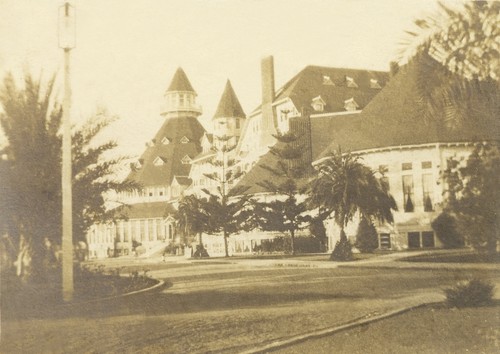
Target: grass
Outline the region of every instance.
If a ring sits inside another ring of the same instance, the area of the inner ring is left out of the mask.
[[[236,270],[232,264],[218,265],[225,272],[201,274],[205,268],[205,264],[191,265],[184,269],[192,274],[176,275],[167,263],[163,271],[158,269],[155,274],[170,282],[170,287],[161,293],[146,294],[78,307],[60,308],[34,314],[29,318],[3,319],[1,352],[54,352],[93,352],[202,353],[211,351],[231,353],[254,347],[256,343],[261,343],[348,322],[355,318],[374,312],[382,313],[390,309],[412,303],[414,296],[426,296],[435,289],[453,284],[458,280],[472,276],[495,277],[497,274],[472,271],[383,270],[348,268],[326,269],[289,269],[285,268]]]
[[[500,263],[500,254],[498,253],[493,255],[489,254],[484,254],[476,252],[469,250],[457,250],[455,251],[451,251],[444,253],[438,252],[434,252],[429,254],[425,254],[407,257],[400,260],[402,261],[419,262],[446,263]]]
[[[448,354],[461,353],[498,353],[500,346],[500,302],[493,306],[471,309],[452,309],[442,306],[425,307],[413,310],[404,314],[350,330],[325,337],[311,340],[289,347],[274,352],[279,353],[364,353],[433,353]]]

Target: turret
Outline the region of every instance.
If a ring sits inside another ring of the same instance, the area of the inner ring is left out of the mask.
[[[198,117],[202,113],[202,109],[196,102],[196,93],[182,68],[179,67],[176,72],[164,96],[165,100],[161,111],[161,115],[167,118],[173,117],[192,116]]]

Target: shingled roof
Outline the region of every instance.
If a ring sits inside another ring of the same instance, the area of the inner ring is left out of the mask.
[[[343,150],[356,151],[368,149],[394,146],[433,143],[462,142],[492,140],[500,140],[500,121],[498,117],[487,113],[486,105],[491,106],[491,102],[479,97],[471,101],[471,108],[467,119],[463,121],[459,127],[454,128],[446,126],[444,117],[433,117],[429,119],[424,119],[428,112],[427,107],[418,94],[417,80],[425,60],[433,60],[427,57],[415,60],[400,69],[396,75],[387,85],[367,106],[356,118],[344,117],[338,117],[332,121],[332,125],[329,131],[331,144],[318,158],[324,157],[331,151],[341,146]],[[424,70],[429,70],[429,65],[425,65]]]
[[[167,92],[178,91],[186,91],[195,92],[190,82],[185,73],[181,67],[179,67],[176,71],[172,80],[167,90]]]
[[[233,117],[238,118],[245,118],[246,116],[236,95],[229,80],[227,80],[224,91],[219,102],[216,112],[214,115],[213,119]]]
[[[133,219],[148,218],[154,218],[165,217],[171,214],[175,214],[175,209],[172,204],[162,201],[160,202],[154,202],[140,203],[122,206],[114,209],[114,213],[117,218]]]
[[[274,103],[286,98],[290,98],[299,112],[305,109],[311,110],[311,103],[314,98],[320,96],[326,104],[323,113],[340,112],[345,111],[345,101],[353,98],[358,105],[358,109],[363,109],[389,80],[389,72],[373,71],[358,69],[336,68],[317,66],[307,66],[290,80],[280,89],[277,92]],[[259,106],[255,111],[260,110]]]
[[[131,171],[127,178],[137,182],[144,186],[149,186],[170,185],[174,176],[188,176],[191,166],[190,164],[183,164],[181,160],[187,155],[192,159],[201,152],[200,140],[205,131],[203,127],[195,117],[173,117],[167,119],[156,135],[152,142],[141,156],[140,160],[142,166]],[[163,164],[155,166],[154,161],[158,156],[163,160]],[[161,143],[165,136],[168,140],[168,144]],[[185,136],[189,140],[185,143],[181,142]]]

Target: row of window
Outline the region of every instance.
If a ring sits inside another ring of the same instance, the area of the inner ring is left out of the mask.
[[[407,232],[407,240],[408,248],[412,249],[419,248],[431,248],[435,247],[435,239],[433,231],[425,231],[421,232],[416,231],[412,232]],[[381,233],[379,236],[379,243],[380,249],[391,249],[392,245],[391,242],[391,238],[389,233]]]
[[[354,88],[358,88],[358,86],[353,78],[349,77],[350,76],[345,76],[345,83],[347,87]],[[335,84],[332,80],[329,75],[323,75],[323,85],[328,85],[335,86]],[[377,89],[381,89],[381,87],[377,79],[370,79],[370,88]]]
[[[414,164],[415,163],[410,162],[406,162],[401,164],[401,169],[402,171],[406,171],[413,170]],[[432,167],[432,162],[430,161],[422,161],[421,164],[421,169],[431,169]],[[381,174],[385,174],[389,172],[389,169],[388,165],[379,165],[379,171]]]
[[[169,94],[167,97],[167,101],[170,107],[176,107],[178,106],[183,107],[187,107],[191,106],[195,104],[195,99],[193,94],[185,93],[177,93],[173,94]]]
[[[171,224],[167,224],[161,219],[142,219],[138,220],[121,221],[117,224],[97,224],[93,230],[89,234],[88,242],[91,244],[121,242],[130,242],[133,240],[140,242],[153,241],[169,239],[173,239],[174,235],[174,230]]]

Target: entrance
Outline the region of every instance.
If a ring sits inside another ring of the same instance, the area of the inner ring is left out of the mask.
[[[409,232],[408,235],[408,248],[420,248],[420,233],[418,232]]]

